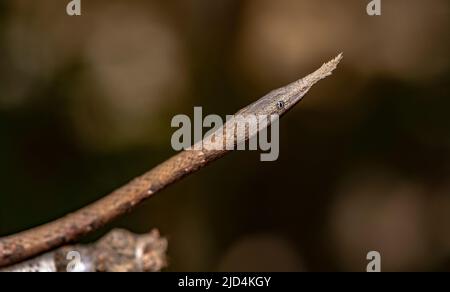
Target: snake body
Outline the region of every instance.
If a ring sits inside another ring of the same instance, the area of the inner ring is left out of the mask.
[[[170,185],[204,167],[208,164],[224,156],[230,150],[185,150],[168,159],[156,167],[96,202],[57,220],[46,224],[8,237],[0,238],[0,267],[10,265],[78,240],[82,237],[103,226],[120,216],[132,210],[143,201],[151,197]],[[240,115],[275,115],[282,116],[299,102],[316,82],[330,75],[342,58],[342,53],[336,58],[325,64],[311,74],[286,86],[273,91],[251,104],[236,113]],[[239,143],[257,133],[248,133],[244,136],[235,138],[235,144]]]

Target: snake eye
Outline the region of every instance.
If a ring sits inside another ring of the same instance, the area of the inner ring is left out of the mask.
[[[276,105],[279,110],[283,109],[285,107],[285,103],[282,101],[278,101]]]

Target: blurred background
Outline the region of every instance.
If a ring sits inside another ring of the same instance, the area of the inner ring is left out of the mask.
[[[369,17],[366,12],[368,1],[280,0],[87,1],[82,0],[82,17],[66,16],[67,0],[1,0],[0,10],[0,235],[8,235],[55,219],[98,199],[174,154],[170,145],[172,117],[178,114],[193,116],[193,106],[202,106],[205,114],[231,114],[269,91],[306,75],[340,52],[344,52],[344,59],[335,74],[312,89],[306,99],[280,122],[280,159],[274,163],[260,162],[258,152],[235,152],[157,195],[133,212],[86,239],[94,240],[115,226],[145,233],[156,226],[169,240],[169,271],[366,271],[366,254],[373,250],[381,252],[383,271],[450,271],[450,74],[449,41],[450,3],[446,0],[382,0],[382,16]]]

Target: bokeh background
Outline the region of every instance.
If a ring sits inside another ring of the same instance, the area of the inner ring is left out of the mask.
[[[202,106],[205,114],[231,114],[269,91],[303,76],[342,51],[346,55],[335,75],[317,85],[302,103],[281,121],[280,159],[273,163],[260,162],[258,152],[236,152],[169,188],[126,216],[86,239],[90,242],[114,227],[123,227],[136,232],[145,232],[157,227],[169,240],[170,271],[366,271],[366,254],[373,250],[381,252],[383,271],[450,271],[450,67],[449,52],[450,2],[446,0],[382,0],[382,16],[370,17],[365,13],[368,1],[270,0],[82,1],[82,17],[68,17],[64,11],[69,0],[1,0],[0,10],[0,235],[11,234],[52,220],[96,200],[174,154],[170,145],[172,117],[177,114],[193,115],[193,106]]]

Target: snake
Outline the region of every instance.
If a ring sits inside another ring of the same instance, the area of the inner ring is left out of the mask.
[[[223,149],[209,149],[193,147],[179,152],[152,169],[97,201],[91,204],[52,222],[15,234],[0,238],[0,267],[11,265],[39,255],[59,247],[76,241],[90,233],[102,227],[124,214],[129,212],[141,203],[183,178],[201,169],[232,151],[227,148]],[[245,116],[249,115],[262,116],[284,115],[303,99],[314,84],[332,74],[343,57],[342,53],[335,58],[325,63],[318,69],[305,77],[270,92],[254,102],[238,111],[236,115]],[[238,136],[234,135],[233,140],[236,145],[250,138],[257,133],[242,131],[243,135]],[[223,133],[223,128],[217,131]]]

